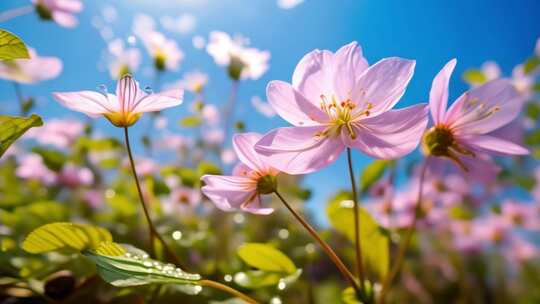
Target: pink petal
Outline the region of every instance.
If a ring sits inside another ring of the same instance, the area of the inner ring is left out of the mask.
[[[183,100],[184,91],[181,89],[174,89],[148,95],[147,95],[138,101],[133,107],[132,112],[136,113],[149,112],[159,111],[168,108],[176,106],[182,104]]]
[[[350,98],[355,84],[358,79],[368,67],[368,63],[362,54],[362,50],[356,41],[351,43],[340,48],[334,55],[333,61],[334,67],[334,89],[340,100],[345,100]]]
[[[261,172],[265,170],[267,167],[261,159],[257,152],[254,150],[254,146],[262,136],[256,133],[245,133],[241,134],[235,134],[233,137],[233,146],[239,160],[244,164],[253,170]]]
[[[493,136],[487,135],[473,135],[475,136],[463,137],[457,138],[466,145],[479,150],[489,152],[493,152],[501,154],[512,155],[526,155],[530,153],[526,148],[511,142]]]
[[[509,81],[505,79],[497,79],[464,93],[449,109],[446,114],[445,121],[452,126],[457,133],[464,135],[486,134],[507,124],[516,118],[519,114],[523,106],[523,102],[522,98]]]
[[[67,12],[71,12],[74,13],[79,12],[82,10],[83,6],[82,2],[78,0],[56,0],[56,5],[58,10],[59,9]]]
[[[320,132],[324,131],[324,127],[309,126],[311,127],[296,127],[278,128],[266,134],[255,146],[255,150],[266,157],[265,161],[272,167],[289,174],[304,174],[316,171],[326,166],[335,161],[343,150],[344,146],[339,138],[334,138],[315,136]]]
[[[419,104],[417,105],[397,110],[388,111],[375,117],[364,119],[354,124],[353,127],[356,133],[356,139],[352,140],[347,130],[344,128],[342,132],[342,137],[346,145],[360,150],[370,156],[381,159],[393,159],[401,157],[411,152],[417,147],[426,128],[428,122],[427,113],[428,109],[427,104]]]
[[[201,178],[206,184],[201,190],[218,208],[224,211],[233,211],[241,209],[253,213],[261,213],[268,214],[268,210],[264,208],[260,211],[256,208],[261,206],[257,203],[256,190],[256,182],[250,178],[238,176],[228,176],[206,175]]]
[[[366,109],[367,103],[372,105],[370,112],[373,117],[392,108],[397,103],[404,93],[407,86],[414,73],[415,64],[415,60],[408,60],[400,58],[384,58],[367,69],[357,82],[351,98],[359,104],[359,110]]]
[[[293,74],[292,81],[292,86],[316,106],[318,106],[320,102],[320,96],[324,94],[331,97],[334,93],[333,82],[333,53],[326,50],[314,50],[304,56],[298,64]]]
[[[448,100],[448,91],[450,78],[453,71],[457,62],[456,59],[452,59],[452,60],[448,62],[436,76],[433,81],[430,93],[430,102],[429,102],[431,113],[432,118],[435,125],[439,124],[444,122],[444,117],[447,106]]]
[[[55,22],[62,26],[67,28],[71,28],[75,27],[78,23],[77,19],[70,13],[63,12],[58,10],[52,12],[52,17]]]
[[[116,95],[120,103],[120,107],[123,113],[129,113],[134,112],[134,108],[136,104],[142,100],[147,94],[141,90],[137,81],[135,81],[131,75],[125,75],[117,82]]]
[[[253,170],[249,167],[246,165],[240,162],[234,166],[232,171],[232,175],[235,176],[241,176],[248,177],[249,173],[251,173]]]
[[[90,116],[96,116],[108,113],[119,111],[117,103],[109,99],[104,95],[100,93],[91,91],[82,91],[78,92],[63,92],[65,93],[57,92],[52,94],[56,100],[66,107],[72,110],[82,112]]]
[[[290,123],[296,126],[310,126],[317,125],[321,122],[328,120],[328,116],[312,103],[306,99],[303,95],[295,90],[290,84],[280,81],[271,81],[267,87],[267,97],[270,104],[281,117]]]

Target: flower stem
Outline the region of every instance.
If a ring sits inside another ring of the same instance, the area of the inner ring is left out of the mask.
[[[394,278],[400,270],[404,261],[405,255],[410,245],[419,217],[421,213],[421,207],[423,191],[423,187],[425,176],[427,169],[430,157],[428,156],[424,161],[421,170],[419,180],[419,187],[417,201],[414,210],[414,216],[413,220],[411,224],[408,228],[406,232],[405,238],[398,250],[398,252],[394,266],[393,266],[383,282],[380,294],[378,304],[385,304],[385,297],[392,282]]]
[[[125,141],[129,159],[132,173],[135,181],[139,197],[144,213],[146,219],[149,227],[150,247],[153,253],[155,254],[154,238],[157,238],[163,246],[169,256],[176,265],[185,270],[186,268],[180,263],[179,259],[176,255],[167,244],[162,237],[158,232],[155,227],[151,219],[141,188],[132,154],[129,138],[128,127],[124,127]]]
[[[14,18],[20,16],[31,13],[31,12],[35,10],[33,5],[28,5],[22,7],[16,8],[0,13],[0,22],[5,22]]]
[[[351,187],[353,198],[354,206],[353,204],[354,220],[354,226],[355,248],[356,258],[357,274],[359,278],[360,282],[360,286],[361,290],[364,290],[364,278],[363,263],[361,246],[360,233],[359,205],[357,195],[356,184],[353,170],[351,150],[348,146],[347,149],[348,169],[351,183]]]
[[[232,124],[234,120],[234,116],[235,110],[238,91],[239,82],[237,79],[232,81],[231,89],[228,101],[224,109],[224,128],[225,132],[224,137],[224,142],[228,142],[228,138],[232,131]]]
[[[247,303],[254,304],[258,304],[259,302],[250,297],[243,293],[235,289],[215,281],[209,280],[202,280],[198,282],[201,286],[204,286],[213,288],[218,289],[230,294],[247,302]]]
[[[317,233],[314,228],[301,217],[286,201],[277,190],[274,192],[286,207],[293,215],[312,236],[320,245],[328,256],[334,263],[345,278],[350,284],[358,295],[362,295],[356,282],[354,277],[347,268],[338,256],[333,250]]]

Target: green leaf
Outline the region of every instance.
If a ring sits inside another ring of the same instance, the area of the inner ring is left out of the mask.
[[[533,86],[533,91],[537,93],[540,93],[540,82],[536,82]]]
[[[540,117],[540,106],[539,104],[534,102],[531,102],[527,104],[526,109],[526,116],[535,121]]]
[[[532,133],[527,134],[524,140],[527,146],[533,146],[540,145],[540,129],[537,129],[531,132]]]
[[[388,271],[389,263],[389,242],[388,238],[371,215],[364,208],[359,208],[360,235],[362,254],[365,266],[380,278],[385,277]],[[355,242],[354,220],[353,201],[349,200],[340,201],[334,200],[328,204],[326,212],[333,228],[342,233],[353,243]]]
[[[22,136],[29,128],[44,125],[40,117],[36,115],[32,115],[30,118],[9,116],[0,115],[0,157],[3,155],[10,145],[14,142],[21,136]]]
[[[347,287],[347,288],[343,290],[342,295],[342,302],[345,304],[361,304],[363,303],[358,300],[355,290],[351,287]]]
[[[199,176],[204,176],[202,175],[209,174],[218,175],[222,174],[220,167],[216,164],[213,163],[209,161],[200,161],[197,167],[197,172]]]
[[[472,85],[480,85],[486,82],[487,78],[484,73],[480,70],[476,69],[469,69],[464,72],[463,76],[463,80],[469,84]]]
[[[59,250],[69,249],[79,251],[98,248],[102,242],[111,242],[112,238],[111,234],[103,228],[84,224],[78,224],[67,222],[60,222],[43,225],[31,232],[22,243],[22,249],[32,254],[42,253]]]
[[[12,33],[5,30],[0,29],[0,60],[26,59],[29,59],[30,57],[27,47],[21,39]]]
[[[534,71],[540,64],[540,58],[539,58],[536,56],[532,56],[525,61],[523,65],[524,73],[527,74],[528,74]]]
[[[234,282],[239,285],[245,288],[252,289],[257,289],[263,287],[269,286],[273,286],[278,284],[282,284],[281,289],[293,283],[300,277],[303,270],[299,269],[292,274],[288,275],[284,277],[283,273],[260,271],[262,270],[251,270],[249,271],[236,273],[234,277]]]
[[[102,279],[111,284],[118,287],[125,287],[152,284],[172,284],[189,285],[188,287],[198,292],[203,289],[196,283],[202,278],[197,274],[186,273],[172,264],[165,264],[149,258],[148,255],[135,248],[135,250],[128,247],[127,252],[119,256],[115,256],[100,254],[95,251],[87,250],[83,254],[92,260],[97,265],[98,273]]]
[[[185,127],[195,127],[201,124],[202,122],[201,118],[197,116],[189,116],[182,118],[179,122],[180,126]]]
[[[375,160],[364,169],[360,177],[360,190],[362,194],[366,191],[375,183],[381,178],[386,170],[393,161],[381,160]]]
[[[44,147],[33,147],[32,152],[40,155],[45,165],[51,170],[57,172],[61,170],[64,164],[67,160],[67,157],[61,152],[56,150],[43,148]]]
[[[237,253],[244,262],[250,266],[264,271],[285,273],[289,274],[293,274],[297,269],[293,262],[283,253],[274,247],[261,243],[247,243],[242,245],[238,248]]]

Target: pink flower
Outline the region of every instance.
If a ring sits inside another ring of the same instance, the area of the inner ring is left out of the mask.
[[[85,125],[77,120],[52,119],[45,123],[42,127],[29,129],[25,134],[24,137],[34,139],[38,142],[45,145],[52,145],[61,149],[68,148],[82,133],[84,131]]]
[[[34,5],[37,13],[41,19],[46,20],[52,20],[62,26],[70,28],[76,26],[78,22],[74,15],[82,10],[83,6],[82,2],[78,0],[31,0]]]
[[[357,43],[353,42],[343,47],[335,53],[325,50],[316,50],[304,56],[295,69],[292,79],[292,84],[280,81],[272,81],[267,88],[268,101],[280,116],[295,126],[273,130],[264,136],[256,145],[256,151],[266,156],[270,165],[290,174],[303,174],[318,170],[335,161],[346,147],[356,148],[375,158],[388,159],[398,158],[409,153],[416,148],[427,125],[427,106],[423,104],[397,110],[391,110],[404,93],[407,85],[413,74],[415,62],[399,58],[386,58],[369,67]]]
[[[115,39],[108,44],[108,50],[111,56],[110,61],[108,65],[109,72],[112,79],[119,79],[123,76],[127,74],[131,74],[137,70],[141,62],[141,58],[140,51],[135,48],[125,48],[123,41],[120,39]]]
[[[58,183],[70,188],[77,188],[77,187],[90,185],[94,180],[94,176],[91,170],[87,168],[83,167],[78,167],[72,164],[67,164],[63,166],[63,167],[57,178],[58,179]]]
[[[243,210],[252,213],[266,215],[273,212],[272,208],[262,208],[261,195],[272,193],[275,189],[276,185],[276,177],[279,171],[267,165],[260,156],[255,152],[254,147],[255,143],[260,139],[261,135],[254,133],[244,133],[233,136],[233,147],[241,163],[236,166],[231,176],[204,175],[201,179],[206,185],[202,188],[202,192],[220,209],[226,211]]]
[[[33,154],[24,155],[20,161],[19,165],[16,170],[16,175],[20,178],[25,179],[38,180],[46,185],[52,185],[56,183],[57,177],[55,173],[46,167],[40,155],[31,153]]]
[[[424,138],[425,149],[432,155],[450,158],[466,170],[467,168],[463,160],[464,157],[474,157],[479,152],[488,152],[502,154],[528,154],[528,150],[519,145],[495,136],[491,132],[509,123],[518,116],[523,105],[522,98],[509,81],[505,79],[494,80],[464,93],[446,110],[448,99],[448,88],[450,77],[457,61],[453,59],[445,65],[433,81],[430,96],[430,108],[434,126],[426,134]]]
[[[164,200],[164,204],[163,207],[165,212],[170,214],[174,213],[183,212],[187,209],[191,209],[195,207],[199,204],[201,200],[201,196],[199,190],[194,189],[183,186],[178,186],[170,190],[171,192],[168,198]]]
[[[33,49],[29,48],[30,59],[18,59],[6,61],[0,61],[0,78],[25,84],[31,84],[55,78],[62,72],[62,62],[59,58],[53,57],[44,57],[38,56],[37,52]]]
[[[520,227],[525,229],[536,230],[540,230],[540,212],[538,212],[537,207],[533,204],[520,203],[514,201],[508,200],[502,203],[501,213],[505,221],[511,226]]]
[[[148,94],[144,91],[140,89],[138,82],[133,79],[130,75],[126,75],[117,82],[116,96],[112,94],[88,91],[58,93],[53,93],[54,98],[63,105],[72,110],[82,112],[92,117],[103,115],[114,125],[118,127],[126,127],[130,126],[136,122],[142,113],[147,112],[154,112],[178,105],[182,103],[183,95],[183,90],[179,89],[165,91],[160,93]]]
[[[177,70],[184,57],[184,54],[175,41],[167,38],[161,33],[156,31],[147,31],[142,34],[141,38],[145,47],[154,60],[154,66],[158,71],[171,70]]]

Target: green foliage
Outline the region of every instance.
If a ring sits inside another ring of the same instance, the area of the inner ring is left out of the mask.
[[[188,128],[190,127],[194,127],[198,126],[202,124],[202,119],[198,116],[189,116],[182,118],[179,122],[180,126]]]
[[[360,179],[360,189],[361,193],[365,192],[383,176],[386,170],[394,161],[382,160],[375,160],[365,168],[361,174]]]
[[[217,175],[222,174],[220,167],[216,164],[212,162],[208,161],[200,161],[197,167],[197,172],[199,176],[199,177],[204,175],[206,174],[210,174]]]
[[[237,253],[242,260],[248,265],[257,269],[236,273],[233,280],[239,285],[245,288],[256,289],[262,287],[280,284],[282,289],[296,281],[302,273],[302,269],[297,269],[293,262],[283,253],[277,249],[269,245],[260,243],[246,243],[238,248]]]
[[[471,85],[480,85],[486,82],[487,78],[484,73],[480,70],[476,69],[470,69],[465,71],[462,77],[465,82]]]
[[[540,58],[539,58],[536,56],[532,56],[525,61],[523,65],[524,73],[527,74],[528,74],[534,71],[540,64]]]
[[[23,117],[17,117],[0,115],[0,157],[3,155],[10,145],[14,142],[28,130],[32,127],[35,127],[43,125],[43,123],[40,117],[36,115],[33,115],[27,118]]]
[[[202,288],[196,284],[201,279],[200,275],[187,273],[172,264],[165,264],[149,258],[147,254],[143,253],[139,250],[128,249],[126,253],[119,255],[109,255],[99,254],[95,251],[91,250],[85,251],[84,255],[89,258],[96,264],[98,272],[102,279],[111,284],[118,287],[125,287],[152,284],[174,284],[187,285],[187,288],[194,293],[198,293]]]
[[[15,207],[12,211],[0,210],[0,222],[9,227],[15,230],[19,233],[26,233],[44,224],[54,222],[61,222],[67,220],[69,212],[65,205],[59,203],[54,201],[37,201],[26,205]]]
[[[363,262],[369,270],[382,279],[387,274],[389,265],[389,242],[388,238],[371,215],[364,208],[359,208],[359,214],[361,247],[364,261]],[[335,199],[328,204],[326,211],[332,227],[346,236],[351,242],[355,243],[353,202],[349,200],[342,201]]]
[[[0,60],[26,59],[29,59],[30,57],[28,50],[26,46],[22,40],[14,34],[0,28]]]
[[[526,108],[525,112],[528,118],[529,117],[531,119],[535,121],[539,118],[540,118],[540,106],[539,104],[534,102],[531,102],[526,105]]]
[[[86,249],[95,249],[99,246],[101,242],[112,242],[112,235],[106,230],[99,227],[83,224],[76,224],[68,222],[59,222],[44,225],[31,232],[22,243],[22,249],[30,253],[34,254],[67,249],[69,250],[82,251]]]
[[[55,150],[45,148],[41,147],[34,147],[31,151],[41,156],[44,163],[50,170],[55,171],[60,171],[67,160],[67,158],[62,152]]]
[[[292,274],[297,270],[293,262],[283,253],[277,249],[269,245],[260,243],[247,243],[242,245],[238,248],[237,253],[242,260],[247,264],[252,267],[265,271]]]

